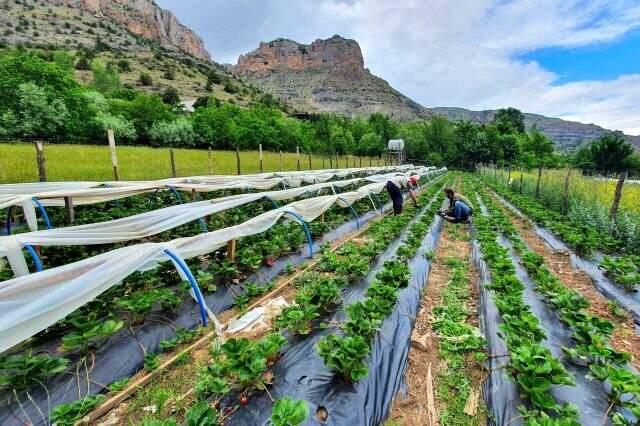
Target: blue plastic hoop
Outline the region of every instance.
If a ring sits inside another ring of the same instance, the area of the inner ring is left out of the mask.
[[[182,258],[178,254],[173,251],[169,249],[165,248],[164,251],[174,261],[187,277],[188,280],[196,296],[197,302],[199,306],[202,321],[205,328],[208,324],[207,311],[201,291],[195,278],[186,264]]]
[[[183,204],[182,199],[179,193],[173,187],[169,186],[168,185],[169,190],[173,193],[177,200],[178,204]],[[202,218],[198,218],[202,232],[204,233],[208,232],[208,229],[203,219]]]
[[[269,196],[265,196],[264,198],[265,198],[272,202],[273,205],[275,209],[279,208],[279,206],[275,200]]]
[[[24,248],[28,251],[32,258],[34,262],[37,273],[43,271],[43,265],[40,258],[37,253],[34,249],[30,244],[24,244]]]
[[[290,215],[296,219],[302,224],[307,240],[309,247],[309,258],[313,258],[313,241],[311,233],[304,219],[296,213],[288,210],[287,210],[283,212]]]
[[[11,219],[12,211],[14,206],[12,205],[8,207],[7,215],[6,228],[7,235],[11,235]]]
[[[47,213],[44,207],[41,202],[36,198],[38,197],[32,197],[33,202],[36,204],[40,211],[47,227],[47,229],[52,229],[51,223]]]
[[[360,228],[360,224],[359,217],[356,211],[351,204],[341,197],[336,198],[346,203],[349,207],[353,214],[356,220],[357,227],[358,231]]]

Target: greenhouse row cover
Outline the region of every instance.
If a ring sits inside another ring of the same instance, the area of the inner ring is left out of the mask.
[[[352,192],[316,197],[294,202],[279,208],[266,212],[243,223],[214,231],[161,243],[145,243],[124,247],[70,264],[32,274],[20,276],[0,283],[0,353],[25,340],[55,323],[136,271],[151,269],[173,254],[172,260],[178,268],[181,259],[202,255],[213,251],[223,246],[230,240],[264,232],[273,226],[283,217],[301,219],[306,222],[312,221],[335,204],[344,206],[384,190],[386,182],[371,183]],[[9,255],[14,271],[21,262],[26,269],[23,257]],[[444,168],[436,171],[435,175],[446,172]]]
[[[266,198],[279,201],[295,198],[306,193],[331,188],[335,194],[335,187],[344,187],[358,182],[369,181],[373,183],[361,188],[361,192],[377,193],[380,189],[380,184],[395,179],[406,180],[410,173],[418,174],[429,178],[437,172],[419,168],[406,173],[394,173],[351,179],[326,182],[284,190],[233,195],[210,200],[181,204],[111,221],[76,226],[23,233],[0,237],[0,257],[7,257],[15,274],[25,276],[28,272],[21,249],[26,245],[43,246],[90,245],[114,243],[139,239],[163,232],[200,218]],[[345,201],[338,200],[339,204],[346,208]]]
[[[314,183],[325,182],[334,178],[343,178],[356,173],[372,174],[384,171],[403,171],[413,169],[412,165],[380,167],[277,173],[269,173],[254,175],[226,176],[199,176],[148,181],[81,182],[53,182],[10,184],[0,185],[0,209],[16,206],[23,208],[28,225],[33,232],[37,229],[34,198],[44,206],[64,206],[66,197],[73,199],[74,205],[85,205],[111,201],[136,195],[161,190],[178,190],[204,192],[228,189],[255,189],[262,190],[271,189],[279,185],[297,187],[304,183]]]

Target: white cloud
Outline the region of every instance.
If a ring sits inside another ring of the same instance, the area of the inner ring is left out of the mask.
[[[208,19],[206,14],[192,12],[199,16],[194,22],[180,0],[159,0],[160,5],[176,10],[180,18],[204,36],[216,59],[235,62],[238,55],[256,47],[258,42],[284,36],[303,42],[338,34],[355,39],[361,44],[366,64],[373,73],[387,79],[392,86],[426,106],[459,106],[474,109],[483,109],[514,106],[526,111],[599,125],[633,134],[640,134],[640,74],[623,76],[613,81],[587,81],[553,84],[558,77],[536,63],[519,61],[516,55],[544,47],[577,47],[612,41],[631,30],[640,27],[640,3],[635,0],[406,0],[399,2],[380,0],[309,0],[300,2],[289,0],[237,0],[232,2],[196,0],[189,2],[194,10],[209,9],[211,17],[222,14],[226,18],[218,21],[218,27],[194,25]],[[221,36],[226,43],[216,43]]]

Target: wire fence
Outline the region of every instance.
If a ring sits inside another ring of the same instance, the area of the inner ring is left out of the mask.
[[[117,180],[151,180],[172,177],[214,174],[223,175],[284,171],[395,165],[392,159],[385,157],[362,157],[350,155],[323,155],[304,153],[299,149],[295,152],[275,152],[263,150],[239,150],[233,151],[205,149],[163,148],[124,145],[114,146],[113,153],[108,144],[81,144],[51,143],[35,141],[13,141],[0,143],[0,183],[78,180],[104,181]]]

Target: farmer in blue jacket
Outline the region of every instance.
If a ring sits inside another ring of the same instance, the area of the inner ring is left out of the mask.
[[[439,214],[446,220],[453,223],[467,222],[473,213],[473,206],[469,200],[463,195],[454,191],[454,190],[448,187],[445,191],[446,196],[449,200],[449,209]]]

